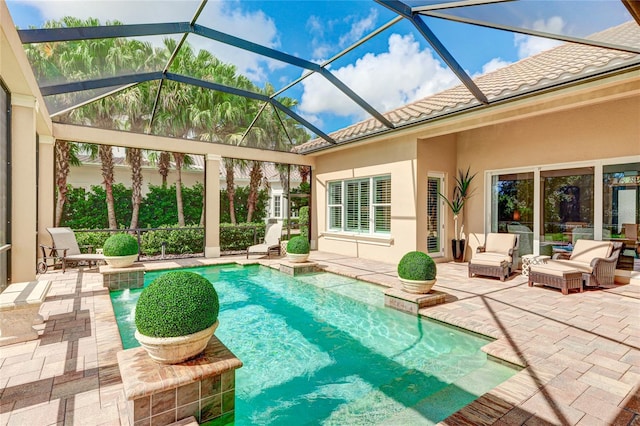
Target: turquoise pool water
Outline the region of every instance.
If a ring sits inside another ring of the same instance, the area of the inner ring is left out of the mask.
[[[326,424],[343,425],[372,424],[433,425],[515,374],[515,370],[490,360],[480,349],[488,340],[438,323],[399,312],[385,307],[381,288],[349,278],[323,273],[291,277],[266,267],[225,265],[188,269],[209,278],[219,293],[221,309],[216,335],[245,365],[236,372],[236,425],[275,424],[279,425]],[[134,338],[133,310],[141,290],[126,290],[110,293],[125,348],[139,346]],[[144,276],[146,285],[162,272],[153,272]]]

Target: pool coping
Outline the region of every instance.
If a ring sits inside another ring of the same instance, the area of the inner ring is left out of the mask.
[[[443,424],[627,424],[640,418],[640,326],[638,320],[640,309],[640,284],[634,282],[611,289],[590,291],[563,296],[558,291],[540,287],[527,287],[525,278],[514,275],[505,282],[481,278],[468,278],[465,264],[438,264],[438,290],[447,293],[447,303],[419,310],[419,315],[496,339],[485,346],[485,351],[492,357],[526,363],[526,368],[440,423]],[[94,424],[128,424],[122,383],[115,354],[122,349],[109,294],[103,287],[100,275],[83,269],[62,273],[53,271],[38,278],[53,281],[52,288],[40,312],[47,321],[37,329],[41,335],[38,340],[4,347],[0,357],[1,424],[62,424],[90,418]],[[325,266],[326,270],[388,287],[399,285],[393,265],[323,252],[312,252],[312,258]],[[256,263],[275,268],[275,259],[245,259],[238,257],[206,261],[201,258],[180,263],[180,267],[222,263]],[[156,269],[167,269],[166,265],[154,262]]]

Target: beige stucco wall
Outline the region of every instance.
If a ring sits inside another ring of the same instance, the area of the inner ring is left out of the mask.
[[[459,169],[471,166],[471,170],[480,172],[475,180],[476,193],[468,202],[465,210],[468,217],[467,228],[472,232],[484,232],[485,210],[485,189],[486,185],[484,171],[523,167],[601,160],[640,155],[640,95],[632,97],[516,121],[471,130],[457,134],[457,160]]]
[[[455,178],[457,162],[457,148],[455,134],[426,139],[419,140],[418,147],[418,197],[419,213],[416,228],[416,250],[426,251],[427,231],[426,209],[427,203],[427,179],[430,173],[435,174],[444,174],[445,184],[443,190],[450,199],[454,188],[449,178]],[[453,238],[453,218],[447,211],[444,205],[441,211],[445,214],[445,233],[442,240],[446,250],[448,250],[448,241]]]
[[[415,247],[416,223],[416,215],[418,203],[416,144],[415,138],[395,138],[384,144],[375,144],[352,148],[326,154],[317,159],[314,171],[314,180],[315,202],[318,207],[315,211],[314,222],[317,227],[318,236],[317,243],[319,250],[378,260],[388,260],[398,258]],[[392,231],[389,238],[372,238],[368,236],[345,233],[341,235],[327,232],[326,201],[326,187],[327,181],[376,176],[390,173],[392,186],[391,227]]]
[[[318,232],[318,249],[351,256],[396,262],[407,250],[426,250],[426,209],[427,177],[429,173],[445,173],[445,191],[451,196],[458,170],[470,168],[472,173],[478,173],[472,185],[473,195],[467,202],[462,219],[467,236],[470,232],[484,232],[486,209],[485,205],[487,172],[502,169],[558,166],[563,167],[581,162],[603,164],[623,157],[627,160],[640,162],[640,94],[634,93],[628,96],[608,98],[602,102],[590,104],[583,102],[577,107],[556,109],[546,114],[529,115],[525,118],[493,123],[478,128],[429,137],[420,137],[430,131],[428,127],[394,138],[379,138],[374,142],[355,144],[348,148],[317,155],[314,185],[316,209],[314,229]],[[389,174],[392,178],[392,208],[391,241],[385,244],[362,237],[326,233],[326,181]],[[448,241],[453,238],[453,218],[449,209],[445,207],[445,261],[451,257]]]

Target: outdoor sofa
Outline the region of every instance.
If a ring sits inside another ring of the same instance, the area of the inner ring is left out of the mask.
[[[582,239],[576,241],[572,253],[557,253],[546,264],[531,265],[528,283],[529,287],[536,283],[560,289],[563,295],[568,294],[569,290],[577,289],[582,292],[583,286],[606,287],[614,284],[616,264],[622,247],[620,242],[586,240]]]

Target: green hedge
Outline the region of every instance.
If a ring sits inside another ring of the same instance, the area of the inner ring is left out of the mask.
[[[108,221],[106,203],[106,193],[102,186],[94,185],[89,192],[82,188],[74,188],[69,184],[68,198],[64,207],[61,226],[67,226],[73,229],[108,229]],[[167,187],[149,185],[148,192],[141,202],[138,222],[140,227],[157,228],[168,224],[177,222],[176,189],[175,184]],[[202,196],[204,188],[200,182],[191,187],[183,186],[182,190],[185,221],[186,225],[199,225],[202,211]],[[116,218],[119,228],[127,228],[130,224],[132,211],[131,194],[131,189],[127,189],[122,183],[113,185],[113,190],[115,202]],[[248,200],[248,187],[236,187],[235,206],[236,219],[238,223],[246,221]],[[267,212],[266,208],[269,200],[268,191],[262,189],[259,193],[256,209],[253,218],[253,222],[260,222],[265,219]],[[230,223],[229,206],[226,190],[220,190],[220,220],[224,223]]]
[[[88,251],[84,246],[92,246],[92,252],[95,253],[97,248],[102,248],[105,242],[108,238],[112,234],[108,232],[75,232],[76,239],[80,248],[83,253]]]
[[[162,243],[167,242],[165,250],[165,254],[177,254],[202,253],[204,246],[204,229],[196,229],[198,226],[187,226],[187,227],[173,230],[169,229],[162,229],[144,232],[141,238],[141,253],[148,256],[154,256],[162,253]],[[164,228],[177,228],[177,225],[165,225]]]
[[[299,213],[299,217],[300,233],[304,238],[308,239],[309,233],[309,208],[308,206],[304,206],[300,208]]]
[[[287,253],[298,254],[305,254],[309,253],[310,249],[309,243],[306,237],[298,236],[294,236],[288,241],[287,246]]]
[[[178,271],[162,274],[143,290],[136,305],[135,316],[136,329],[143,335],[151,337],[174,337],[192,334],[205,329],[214,324],[219,314],[219,299],[216,291],[212,284],[204,277],[195,273],[186,271]]]
[[[221,251],[234,251],[243,250],[252,245],[260,243],[264,240],[265,232],[265,225],[264,221],[259,223],[247,223],[235,225],[224,223],[220,223],[220,243]],[[254,241],[254,231],[256,236]]]
[[[166,242],[165,254],[179,254],[202,253],[204,246],[204,230],[195,225],[177,229],[178,225],[164,225],[161,229],[150,231],[142,231],[141,238],[140,253],[145,256],[154,256],[162,253],[162,243]],[[237,251],[244,250],[248,247],[263,241],[265,234],[265,222],[258,223],[247,223],[235,225],[224,223],[220,224],[220,245],[221,251]],[[86,245],[93,247],[93,253],[98,248],[104,247],[104,243],[112,233],[104,231],[102,232],[76,232],[77,241],[81,248]]]

